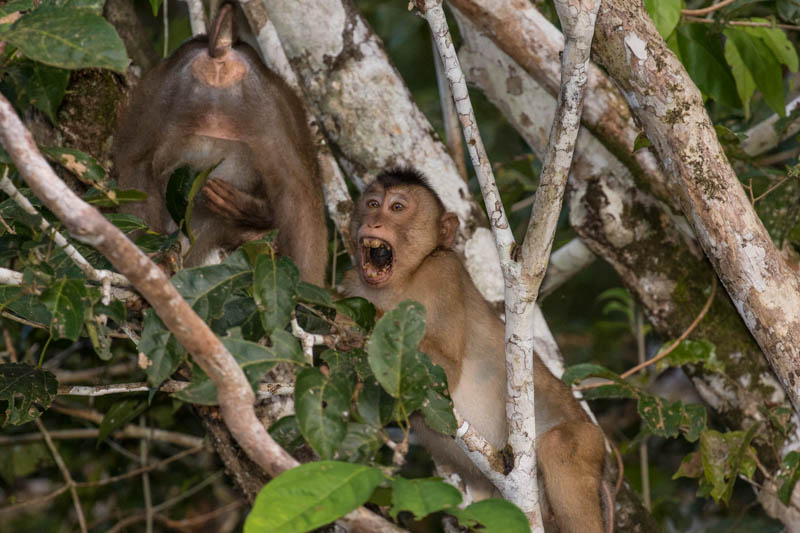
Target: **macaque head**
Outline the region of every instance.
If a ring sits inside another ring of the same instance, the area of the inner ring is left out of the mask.
[[[378,288],[407,279],[427,256],[437,249],[452,247],[459,224],[456,214],[446,212],[439,197],[420,173],[412,169],[393,169],[382,172],[367,188],[358,200],[351,222],[351,234],[361,280],[368,286]]]

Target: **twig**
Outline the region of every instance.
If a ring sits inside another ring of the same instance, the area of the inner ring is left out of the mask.
[[[163,58],[166,58],[168,56],[169,46],[169,25],[168,8],[169,0],[164,0],[162,3],[163,27],[164,37],[163,54]]]
[[[202,438],[181,433],[158,429],[154,429],[151,435],[147,432],[143,432],[136,426],[127,426],[111,434],[109,438],[118,439],[139,439],[151,436],[152,440],[169,443],[186,448],[192,448],[200,446],[204,446]],[[50,434],[53,439],[60,440],[91,439],[97,439],[100,430],[92,428],[80,428],[82,429],[50,430]],[[43,441],[43,436],[39,433],[27,433],[8,436],[0,435],[0,446],[8,446]]]
[[[145,507],[145,515],[146,533],[153,533],[153,517],[154,513],[152,503],[152,496],[151,492],[149,470],[144,470],[142,474],[143,496]],[[140,452],[140,463],[144,469],[148,466],[149,446],[151,434],[145,438],[140,440],[139,444]],[[140,415],[139,420],[139,427],[146,430],[144,415]]]
[[[195,528],[202,526],[208,526],[209,522],[230,512],[246,505],[245,500],[236,500],[207,513],[180,520],[172,520],[166,517],[162,518],[167,527],[180,530],[185,530]]]
[[[307,360],[311,364],[313,364],[313,347],[316,345],[326,345],[328,340],[328,336],[317,334],[312,334],[307,332],[300,327],[293,312],[291,321],[292,331],[293,335],[300,340]]]
[[[767,22],[751,21],[741,21],[736,20],[732,21],[724,21],[723,24],[729,26],[756,27],[778,28],[795,31],[800,30],[800,26],[796,25],[783,24]],[[688,22],[711,24],[717,24],[720,22],[713,19],[708,19],[692,16],[682,16]]]
[[[76,487],[71,475],[47,430],[39,418],[35,418],[35,422],[47,445],[68,487],[71,494],[81,532],[85,533],[88,531],[84,514],[83,513],[79,497],[77,493]]]
[[[120,475],[104,478],[96,481],[82,482],[76,482],[76,486],[80,488],[94,488],[118,482],[140,475],[143,473],[158,470],[171,463],[179,460],[185,457],[196,453],[205,449],[205,445],[201,445],[196,447],[187,449],[173,455],[159,462],[148,464],[147,466],[138,468]]]
[[[714,299],[717,286],[717,278],[715,274],[712,279],[712,287],[709,297],[700,312],[688,327],[673,343],[670,347],[652,358],[631,368],[619,376],[623,379],[626,379],[641,370],[659,361],[664,358],[677,348],[691,333],[697,326],[709,310]],[[573,387],[573,390],[583,391],[592,389],[614,383],[608,380],[602,380],[588,384]]]
[[[17,503],[6,507],[0,508],[0,516],[14,512],[30,506],[43,504],[54,499],[70,489],[69,485],[65,484],[59,488],[43,496]]]
[[[596,256],[579,238],[575,238],[552,253],[550,257],[546,273],[539,291],[539,300],[552,293],[577,274],[590,265],[596,260]]]
[[[639,445],[640,471],[642,486],[643,505],[647,511],[651,511],[652,507],[651,496],[649,470],[649,463],[647,442],[648,438],[646,434]],[[638,304],[634,304],[634,332],[637,344],[637,359],[640,365],[645,362],[646,354],[645,349],[644,318],[642,310]]]
[[[785,176],[776,183],[772,185],[763,193],[759,196],[752,199],[752,203],[755,203],[762,199],[770,193],[785,183],[789,178],[789,176]]]
[[[8,168],[6,168],[3,176],[0,180],[0,188],[25,212],[40,219],[39,227],[44,233],[49,235],[52,239],[81,270],[90,280],[101,283],[108,279],[115,285],[123,287],[129,287],[130,283],[125,277],[115,272],[95,269],[66,239],[61,233],[56,230],[51,225],[39,212],[26,197],[21,194],[8,177]]]
[[[18,361],[18,356],[16,350],[14,346],[14,342],[7,328],[3,328],[3,335],[5,344],[5,348],[9,355],[9,359],[12,363]]]
[[[723,0],[719,3],[705,8],[697,9],[681,9],[681,15],[691,15],[698,16],[705,15],[712,12],[716,11],[726,6],[731,4],[737,0]]]

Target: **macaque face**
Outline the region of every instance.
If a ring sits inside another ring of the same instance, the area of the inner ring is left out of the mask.
[[[359,199],[353,222],[352,234],[356,240],[357,259],[360,276],[365,284],[374,288],[384,287],[408,276],[421,261],[439,245],[436,228],[442,214],[441,209],[428,191],[419,186],[399,186],[386,188],[379,183],[373,183]]]

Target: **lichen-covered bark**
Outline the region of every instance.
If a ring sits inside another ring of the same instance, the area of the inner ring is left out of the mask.
[[[640,300],[656,329],[665,337],[677,337],[693,320],[705,302],[713,271],[705,260],[684,218],[669,216],[670,210],[636,185],[629,171],[584,128],[578,138],[568,189],[571,222],[583,241],[597,254],[612,265],[628,287]],[[717,357],[725,364],[728,379],[700,368],[687,368],[702,396],[731,428],[747,427],[756,421],[767,422],[771,410],[786,404],[786,398],[755,342],[725,293],[718,292],[714,306],[691,338],[709,340],[715,344]],[[547,127],[554,113],[555,100],[510,58],[455,10],[465,43],[459,53],[468,80],[479,87],[504,114],[537,154],[542,154],[547,144]],[[777,466],[782,446],[798,447],[798,434],[792,431],[787,438],[773,425],[766,423],[757,438],[760,458],[771,467]]]
[[[515,61],[522,71],[527,72],[551,95],[558,96],[560,88],[560,54],[564,47],[563,34],[539,12],[529,0],[448,0],[449,4],[456,8],[480,30],[492,38],[496,45]],[[671,205],[672,198],[667,181],[653,156],[645,151],[633,153],[632,149],[640,128],[635,125],[625,100],[609,77],[597,66],[590,64],[588,71],[588,84],[582,122],[617,158],[631,168],[641,187],[652,190],[655,195]],[[508,90],[514,90],[514,86],[510,85]]]
[[[679,61],[660,37],[641,3],[618,0],[608,0],[601,8],[594,47],[597,57],[607,68],[610,75],[618,84],[659,155],[667,174],[676,181],[680,194],[680,203],[703,249],[713,265],[739,313],[761,348],[797,411],[800,406],[800,283],[795,272],[789,269],[758,218],[723,152],[698,90]]]
[[[408,165],[417,168],[430,178],[446,207],[457,214],[461,222],[462,246],[473,248],[466,265],[471,272],[494,272],[488,284],[477,278],[476,283],[486,298],[494,302],[503,300],[502,285],[496,282],[501,276],[493,243],[482,235],[473,242],[475,230],[485,225],[485,220],[447,151],[422,113],[414,103],[408,90],[383,49],[382,43],[365,21],[351,0],[266,0],[266,5],[282,44],[300,80],[306,98],[346,172],[359,184],[367,182],[385,167]]]

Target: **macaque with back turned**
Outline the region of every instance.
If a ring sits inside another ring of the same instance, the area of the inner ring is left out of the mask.
[[[504,325],[476,288],[458,256],[451,249],[459,223],[455,214],[446,212],[440,199],[421,175],[414,170],[396,169],[381,173],[357,201],[351,223],[352,244],[356,254],[356,267],[347,273],[343,286],[348,296],[361,296],[372,302],[381,311],[390,310],[403,300],[413,299],[426,307],[426,331],[419,348],[445,370],[455,409],[496,449],[504,449],[507,439]],[[590,421],[565,384],[552,375],[539,358],[534,356],[534,376],[538,466],[550,512],[544,511],[547,531],[598,533],[605,531],[600,492],[605,460],[604,438],[600,429]],[[452,438],[429,429],[418,415],[411,421],[422,442],[438,463],[460,475],[475,500],[497,495],[497,490],[479,471]]]
[[[185,43],[140,82],[121,121],[113,149],[121,188],[137,188],[149,194],[144,206],[135,203],[124,210],[140,216],[157,232],[173,232],[178,228],[165,207],[166,186],[173,172],[184,165],[199,173],[216,165],[196,200],[190,226],[195,241],[184,257],[186,267],[219,262],[221,252],[229,252],[243,243],[264,235],[268,230],[278,228],[277,251],[296,260],[302,279],[323,286],[327,261],[327,232],[316,151],[301,102],[284,82],[264,65],[252,47],[236,41],[232,3],[221,6],[208,36],[199,36]]]

